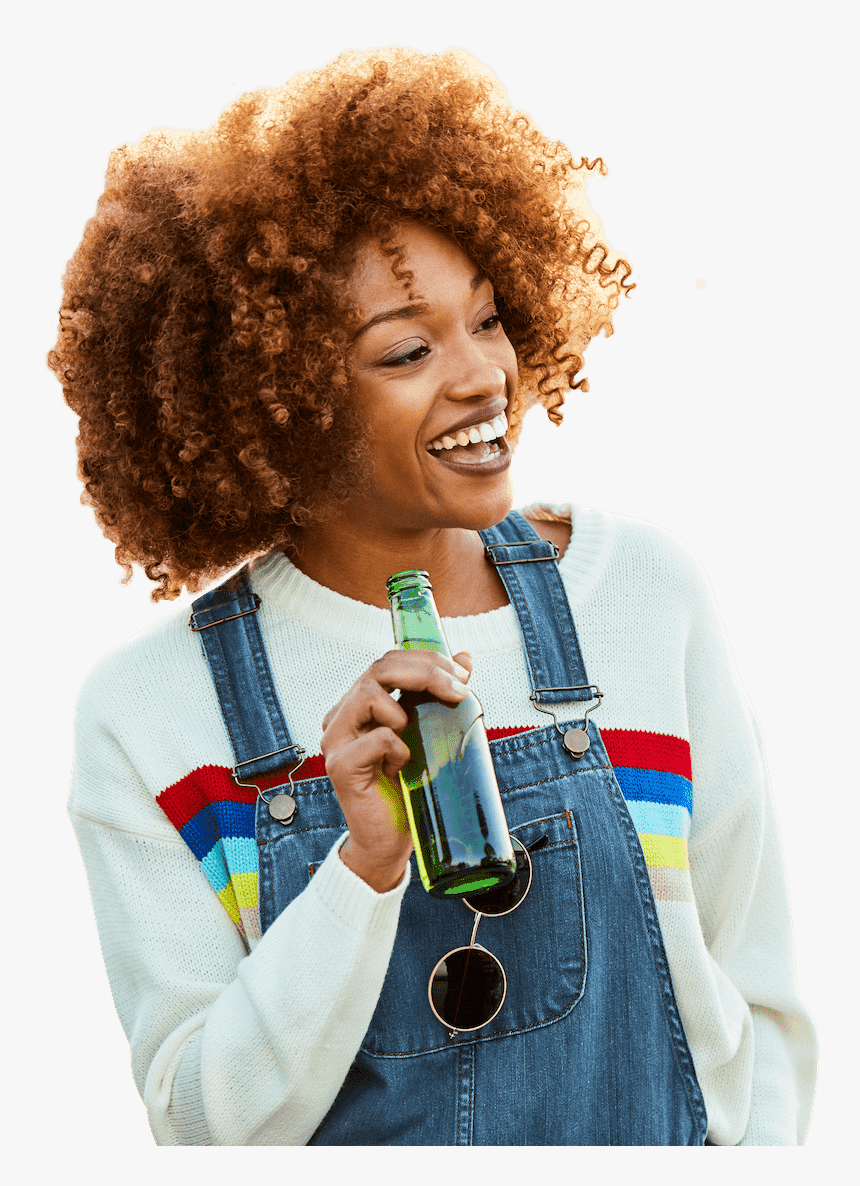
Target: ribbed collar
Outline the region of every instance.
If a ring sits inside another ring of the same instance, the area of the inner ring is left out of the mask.
[[[252,585],[266,605],[288,611],[290,616],[316,632],[378,651],[384,651],[391,648],[391,619],[388,610],[351,599],[319,584],[302,572],[282,553],[276,551],[254,561],[251,567]],[[539,507],[572,521],[572,537],[559,565],[573,609],[602,570],[610,547],[614,517],[596,509],[569,504],[535,503],[520,509],[525,514]],[[481,614],[443,619],[446,635],[453,650],[463,649],[460,640],[467,640],[471,654],[487,654],[519,645],[519,631],[515,610],[510,605]]]

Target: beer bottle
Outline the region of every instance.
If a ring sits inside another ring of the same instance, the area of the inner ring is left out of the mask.
[[[402,737],[410,751],[410,760],[399,773],[420,876],[426,891],[437,897],[482,893],[511,881],[517,868],[490,753],[481,706],[473,692],[453,708],[428,693],[401,692],[399,702],[409,715]],[[387,582],[397,649],[435,651],[451,657],[426,572],[414,570],[394,574]]]

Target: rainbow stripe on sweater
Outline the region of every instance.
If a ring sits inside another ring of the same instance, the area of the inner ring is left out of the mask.
[[[193,853],[227,913],[249,944],[261,937],[258,898],[258,857],[255,836],[255,790],[236,786],[227,767],[208,765],[199,767],[160,793],[157,802]],[[642,846],[657,900],[691,900],[687,847],[692,811],[692,788],[689,742],[672,736],[641,731],[605,729],[600,732]],[[324,760],[320,754],[305,759],[299,781],[325,775]],[[490,739],[530,731],[530,727],[487,730]],[[264,788],[276,784],[275,777],[260,781]]]
[[[157,802],[198,860],[209,882],[230,917],[248,942],[260,936],[257,875],[258,863],[255,836],[255,813],[256,791],[235,785],[227,767],[207,765],[196,769],[160,794]]]
[[[255,834],[256,791],[252,788],[238,786],[233,780],[228,767],[207,765],[197,768],[159,794],[156,801],[199,861],[207,879],[230,917],[250,945],[261,937],[258,894],[258,857]],[[304,778],[316,778],[325,774],[323,755],[316,755],[305,760],[301,769]],[[275,775],[257,780],[264,791],[280,781]]]
[[[656,900],[692,901],[692,890],[689,873],[688,846],[692,812],[692,777],[690,747],[687,741],[673,736],[642,731],[601,729],[601,736],[639,838],[648,868]]]

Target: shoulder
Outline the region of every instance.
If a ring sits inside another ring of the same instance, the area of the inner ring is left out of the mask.
[[[190,607],[183,604],[100,657],[84,679],[75,705],[73,769],[69,800],[70,810],[117,829],[160,839],[175,839],[175,831],[160,808],[153,807],[161,794],[199,768],[232,766],[232,753],[209,668],[197,634],[190,629]]]
[[[561,556],[566,550],[571,537],[571,524],[569,520],[543,519],[537,518],[533,519],[529,514],[526,517],[539,536],[543,539],[548,540],[555,544]]]
[[[650,521],[598,508],[581,505],[541,502],[518,508],[542,538],[549,539],[559,547],[561,572],[567,581],[578,587],[611,575],[613,584],[644,590],[657,585],[665,590],[673,587],[686,592],[710,593],[710,587],[701,562],[691,547],[675,533]]]
[[[155,621],[136,634],[101,655],[86,675],[78,695],[76,713],[78,717],[96,715],[103,718],[118,712],[144,714],[154,701],[165,698],[181,702],[184,688],[186,697],[201,675],[206,675],[205,659],[198,639],[189,626],[190,607],[183,605]]]
[[[519,509],[519,513],[523,515],[541,538],[549,540],[558,546],[560,555],[564,554],[571,537],[572,514],[573,508],[572,504],[561,504],[545,502],[531,503]]]

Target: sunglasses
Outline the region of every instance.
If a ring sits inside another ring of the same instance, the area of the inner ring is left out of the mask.
[[[526,847],[516,837],[511,837],[516,859],[516,873],[511,882],[484,893],[465,896],[460,900],[476,915],[469,945],[450,951],[438,961],[431,975],[428,990],[431,1009],[439,1021],[450,1028],[449,1037],[455,1037],[459,1032],[479,1029],[495,1018],[505,1001],[507,983],[503,966],[495,956],[475,942],[478,927],[483,916],[499,917],[511,913],[522,904],[531,886],[533,872],[530,853],[548,844],[548,836],[544,835]]]

